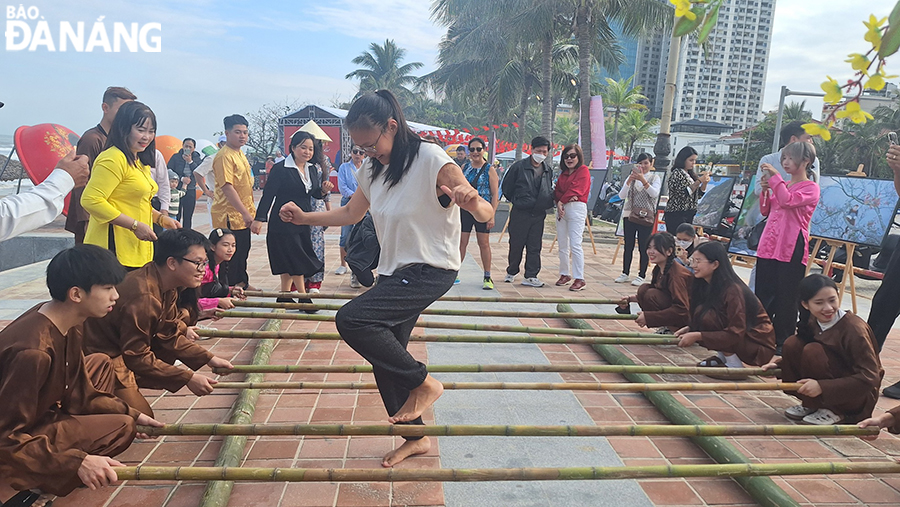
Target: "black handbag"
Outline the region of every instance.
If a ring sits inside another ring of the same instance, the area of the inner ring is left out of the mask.
[[[747,245],[749,249],[753,250],[757,250],[767,222],[766,217],[754,226],[747,238]]]

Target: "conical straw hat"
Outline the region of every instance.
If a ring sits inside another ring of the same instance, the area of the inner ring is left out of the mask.
[[[310,120],[298,130],[306,132],[311,134],[318,140],[325,142],[332,142],[332,139],[325,133],[323,129],[312,120]]]

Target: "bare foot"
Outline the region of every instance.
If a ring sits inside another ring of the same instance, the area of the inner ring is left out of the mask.
[[[56,495],[46,494],[42,494],[32,505],[32,507],[43,507],[54,501],[57,498]]]
[[[401,446],[385,455],[382,462],[382,467],[389,468],[400,463],[408,457],[427,453],[431,449],[430,440],[427,436],[417,440],[406,440]]]
[[[420,417],[422,413],[435,403],[438,398],[442,395],[444,389],[442,383],[428,374],[425,381],[418,387],[410,391],[408,398],[404,404],[395,415],[389,418],[388,421],[393,424],[401,422],[408,422]]]

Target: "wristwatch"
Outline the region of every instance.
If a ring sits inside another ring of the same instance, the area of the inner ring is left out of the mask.
[[[139,223],[137,219],[136,218],[131,226],[131,230],[135,232],[138,227],[138,223]]]

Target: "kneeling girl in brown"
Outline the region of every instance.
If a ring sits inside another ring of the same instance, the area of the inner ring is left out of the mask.
[[[797,334],[788,338],[783,347],[783,356],[763,367],[767,369],[781,367],[781,379],[787,382],[798,382],[804,385],[795,394],[803,403],[784,410],[786,417],[810,424],[827,425],[841,422],[854,423],[870,417],[875,406],[884,372],[879,361],[874,334],[866,322],[854,314],[840,309],[837,287],[831,279],[820,274],[812,274],[803,279],[799,285],[800,305],[800,317]]]

